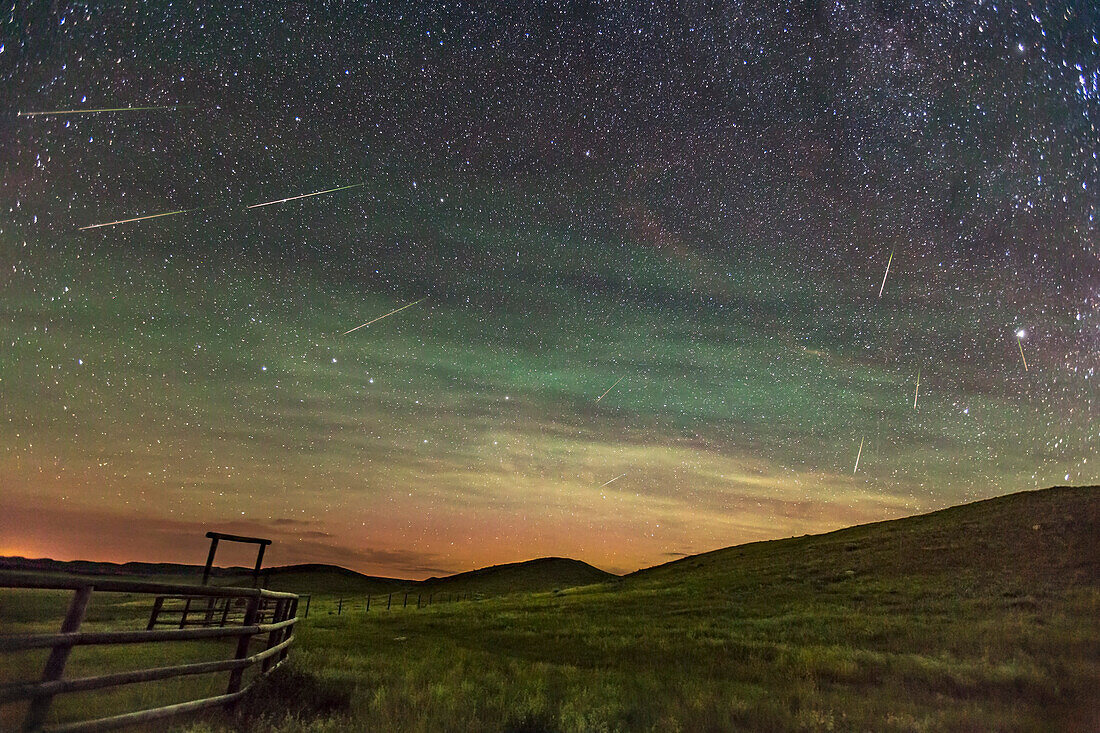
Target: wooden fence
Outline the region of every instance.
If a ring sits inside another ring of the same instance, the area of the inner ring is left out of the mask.
[[[243,685],[245,669],[260,664],[260,674],[266,674],[288,656],[297,617],[298,595],[258,589],[159,584],[109,579],[59,579],[22,573],[0,572],[0,588],[68,590],[74,591],[59,633],[0,635],[0,655],[34,649],[50,649],[40,680],[0,685],[0,704],[30,700],[23,723],[23,731],[83,732],[103,730],[165,718],[234,702],[248,690]],[[128,684],[227,671],[230,676],[225,694],[93,720],[73,722],[49,728],[44,727],[53,698],[59,694],[110,688]],[[74,646],[109,645],[224,639],[237,640],[233,657],[227,659],[160,667],[69,679],[64,678],[65,665]],[[153,603],[149,621],[145,630],[80,631],[93,592],[142,594]],[[265,649],[252,654],[251,646],[255,637],[266,633]],[[171,629],[155,629],[159,625],[172,625]]]

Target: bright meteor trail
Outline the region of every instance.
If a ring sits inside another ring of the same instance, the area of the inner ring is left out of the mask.
[[[862,452],[862,449],[864,445],[865,436],[864,438],[861,438],[861,442],[859,448],[853,471],[853,475],[858,471],[858,467]]]
[[[427,299],[428,296],[427,296],[411,303],[407,304],[381,316],[375,318],[365,323],[351,329],[343,333],[342,335],[347,335],[359,329],[374,323],[388,317]]]
[[[620,377],[617,381],[595,400],[597,403],[603,399],[615,386],[625,378],[625,377]]]
[[[130,107],[114,108],[78,109],[23,112],[18,112],[17,117],[30,117],[52,115],[68,115],[89,114],[113,112],[144,111],[187,109],[191,107],[179,105],[171,106]]]
[[[602,488],[627,475],[626,473],[623,473],[602,484],[597,488]]]
[[[256,204],[248,206],[249,209],[272,205],[309,197],[360,187],[366,185],[366,182],[324,190],[285,198]]]
[[[894,254],[894,249],[892,249],[889,257],[887,266],[882,282],[878,296],[881,298],[884,290],[885,284],[887,279]]]
[[[104,223],[90,225],[78,228],[80,230],[86,230],[95,228],[104,227],[156,218],[197,211],[202,207],[197,208],[167,212],[121,220]]]
[[[1024,353],[1022,347],[1022,339],[1026,336],[1026,332],[1022,329],[1019,329],[1016,333],[1017,344],[1019,348],[1019,352],[1022,360],[1025,371],[1028,371],[1028,367]]]

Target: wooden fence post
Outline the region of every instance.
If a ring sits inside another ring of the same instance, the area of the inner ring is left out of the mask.
[[[257,616],[261,598],[258,594],[249,598],[242,626],[247,627],[254,625]],[[248,633],[242,633],[238,638],[238,643],[234,660],[244,660],[248,655],[252,635]],[[227,689],[227,694],[232,694],[240,691],[244,672],[244,668],[243,667],[232,670]]]
[[[417,609],[421,609],[421,594],[417,593]]]
[[[70,633],[78,631],[84,618],[93,590],[93,586],[83,586],[75,591],[60,629],[61,633]],[[53,647],[44,667],[41,682],[51,682],[61,679],[65,665],[72,649],[72,645],[61,645]],[[53,698],[52,694],[33,696],[25,717],[23,727],[25,731],[35,731],[41,728],[47,714]]]
[[[148,630],[153,630],[158,620],[158,618],[164,602],[164,596],[158,596],[155,600],[148,624],[146,628]]]
[[[277,602],[271,623],[277,623],[287,620],[295,615],[297,603],[296,599],[282,599]],[[267,647],[269,649],[290,638],[294,626],[290,626],[270,632]],[[269,671],[277,662],[281,662],[289,654],[289,649],[285,649],[277,655],[265,659],[262,666],[262,673]]]
[[[403,608],[407,608],[408,597],[409,593],[405,591],[404,597]]]
[[[299,600],[298,598],[293,598],[290,603],[288,618],[296,618]],[[292,625],[286,629],[284,639],[289,639],[293,636],[296,625]],[[281,662],[288,657],[290,651],[289,646],[280,653],[279,658]]]
[[[388,595],[387,602],[387,606],[386,608],[388,612],[390,609],[391,604],[392,600],[392,592]]]
[[[185,628],[185,626],[191,603],[191,597],[187,597],[185,603],[181,616],[179,627],[181,629]]]
[[[366,604],[366,612],[368,612],[369,614],[371,602],[371,594],[368,594]]]
[[[272,623],[276,623],[285,619],[287,610],[290,608],[287,600],[280,599],[276,603],[272,618]],[[269,650],[281,642],[286,629],[279,629],[269,633],[267,647]],[[266,673],[277,660],[272,656],[265,659],[262,664],[261,672]]]
[[[342,608],[343,600],[341,597],[338,601],[338,607],[337,614],[338,616],[342,614]]]
[[[308,619],[310,605],[311,601],[311,594],[305,596],[306,600],[306,606],[304,612],[304,617]]]

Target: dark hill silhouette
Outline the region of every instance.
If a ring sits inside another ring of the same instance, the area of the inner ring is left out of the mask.
[[[517,592],[539,592],[600,582],[618,577],[580,561],[563,558],[540,558],[532,560],[493,566],[449,576],[418,581],[405,579],[370,576],[338,566],[323,564],[302,564],[265,568],[262,572],[265,584],[269,589],[306,593],[350,596],[410,591],[495,595]],[[118,563],[0,557],[0,569],[66,574],[151,579],[177,583],[199,583],[203,566],[168,563]],[[241,567],[212,569],[213,583],[217,585],[252,585],[251,570]]]
[[[354,594],[383,592],[414,585],[418,582],[404,579],[369,576],[343,567],[324,564],[296,564],[262,569],[265,585],[274,590],[288,590],[298,592],[332,594]],[[204,566],[172,563],[148,563],[138,562],[118,563],[83,561],[58,561],[50,559],[30,559],[19,557],[0,557],[0,569],[91,576],[122,577],[187,584],[200,582]],[[216,585],[251,586],[253,572],[248,568],[234,566],[225,568],[214,567],[211,572],[212,583]]]
[[[540,592],[605,582],[619,577],[578,560],[558,557],[545,557],[526,561],[496,565],[440,578],[430,578],[422,582],[422,586],[430,592],[461,593],[496,595],[518,592]]]
[[[415,581],[366,575],[335,565],[310,563],[273,567],[262,571],[265,587],[273,590],[305,593],[353,596],[389,592]],[[243,570],[218,579],[218,584],[251,585],[251,571]]]

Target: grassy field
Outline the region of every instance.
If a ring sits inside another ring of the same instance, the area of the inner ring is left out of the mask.
[[[178,724],[190,732],[241,730],[580,731],[863,730],[883,731],[1100,730],[1100,490],[1094,487],[1028,492],[903,520],[856,527],[829,534],[748,545],[691,557],[603,584],[434,605],[420,610],[329,613],[334,596],[319,596],[315,612],[302,625],[292,662],[263,683],[235,714],[214,714]]]

